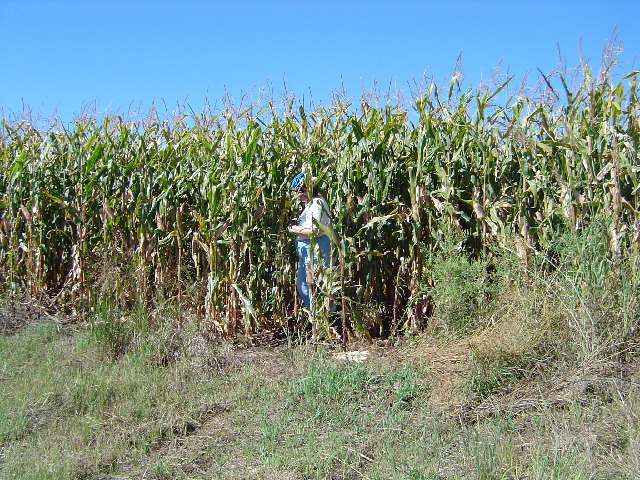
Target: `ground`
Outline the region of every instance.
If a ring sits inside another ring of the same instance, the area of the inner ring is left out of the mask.
[[[175,335],[168,335],[158,362],[171,368],[180,362],[178,354],[189,358],[175,373],[184,375],[186,367],[192,375],[247,371],[262,386],[284,386],[303,375],[314,350],[321,350],[325,357],[336,364],[364,363],[371,372],[395,372],[405,365],[417,365],[430,388],[420,400],[433,417],[449,418],[463,430],[494,418],[524,417],[532,413],[545,412],[547,422],[557,411],[572,432],[579,431],[584,448],[596,450],[603,438],[607,437],[610,419],[594,421],[594,426],[577,424],[577,420],[564,418],[570,404],[610,406],[620,399],[623,405],[631,392],[637,390],[640,362],[633,358],[628,361],[612,358],[581,364],[579,368],[558,369],[545,375],[530,375],[515,383],[486,395],[467,389],[470,375],[477,366],[480,351],[486,358],[502,358],[507,348],[514,357],[531,340],[529,332],[508,321],[495,323],[476,333],[456,339],[430,335],[352,343],[345,352],[339,344],[307,344],[293,348],[290,341],[268,335],[231,339],[208,339],[198,334],[183,335],[178,343]],[[76,477],[96,480],[144,478],[259,478],[268,479],[307,478],[289,468],[273,469],[256,462],[255,452],[243,449],[242,445],[255,439],[256,431],[247,430],[239,422],[239,417],[252,415],[254,406],[246,407],[231,398],[216,400],[209,398],[195,407],[173,416],[148,454],[120,452],[113,460],[116,470],[107,463]],[[74,332],[85,328],[77,318],[51,313],[44,307],[28,301],[13,301],[0,305],[0,335],[13,335],[41,322],[55,322],[71,339]],[[353,453],[352,473],[331,478],[369,478],[362,472],[375,459],[374,446],[356,452],[356,443],[350,443],[345,447]],[[625,454],[631,457],[638,444],[636,431],[620,431],[607,442],[621,444]],[[524,457],[528,448],[540,442],[534,431],[520,427],[516,441]],[[460,458],[468,454],[461,443],[451,440],[451,446],[447,450],[454,468],[463,468]],[[114,425],[123,420],[116,415],[106,415],[102,427],[109,430],[145,428],[144,422],[136,426]],[[611,407],[612,415],[629,415],[629,424],[636,422],[630,410],[617,410]],[[234,453],[223,460],[211,453],[223,451],[228,448]],[[572,448],[569,440],[560,440],[560,448]],[[390,400],[382,396],[374,398],[375,402]],[[375,405],[363,405],[371,411],[377,410]],[[373,436],[366,439],[373,445],[375,441]],[[625,445],[618,438],[629,438]],[[304,362],[295,356],[307,356]]]

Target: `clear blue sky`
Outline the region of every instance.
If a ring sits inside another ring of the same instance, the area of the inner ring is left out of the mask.
[[[56,113],[65,123],[84,110],[126,115],[133,109],[145,113],[154,101],[160,113],[170,113],[185,103],[197,113],[207,101],[218,106],[225,93],[236,102],[248,91],[254,99],[267,85],[278,99],[287,91],[308,102],[327,104],[333,92],[344,87],[356,101],[363,90],[395,88],[406,92],[425,75],[439,83],[448,83],[460,54],[465,84],[473,86],[489,79],[496,66],[521,80],[527,71],[535,82],[538,68],[547,74],[559,64],[558,46],[569,67],[577,67],[581,50],[595,68],[615,28],[622,46],[621,69],[627,72],[640,66],[640,0],[578,1],[483,0],[473,1],[344,0],[340,1],[276,0],[174,0],[0,0],[0,29],[3,39],[0,67],[0,115],[16,118],[25,109],[42,118]]]

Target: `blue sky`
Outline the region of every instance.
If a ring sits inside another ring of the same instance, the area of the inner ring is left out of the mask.
[[[410,96],[411,88],[425,76],[446,85],[460,56],[465,85],[474,86],[489,80],[497,67],[521,81],[528,71],[531,84],[539,79],[538,68],[547,74],[559,66],[559,49],[568,67],[577,67],[581,54],[596,68],[615,28],[622,48],[620,70],[627,72],[640,68],[640,0],[527,1],[446,1],[370,0],[366,1],[248,0],[222,1],[170,0],[0,0],[0,29],[4,37],[0,66],[0,115],[16,119],[26,110],[34,117],[47,118],[54,114],[67,123],[82,111],[130,116],[146,112],[154,102],[160,114],[170,115],[181,105],[200,112],[206,102],[217,107],[226,95],[237,104],[244,93],[255,100],[263,90],[279,98],[292,94],[310,104],[329,103],[332,93],[344,88],[357,102],[363,90],[401,91]]]

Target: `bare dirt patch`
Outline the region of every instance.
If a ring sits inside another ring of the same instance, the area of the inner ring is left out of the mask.
[[[52,318],[42,306],[26,301],[13,301],[11,302],[4,302],[0,304],[0,334],[5,335],[12,335],[21,331],[27,327]]]

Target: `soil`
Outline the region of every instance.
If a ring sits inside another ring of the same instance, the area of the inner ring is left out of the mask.
[[[0,334],[5,335],[10,335],[18,333],[30,325],[34,325],[40,322],[51,319],[51,315],[42,307],[34,303],[23,301],[12,301],[14,302],[0,303]]]

